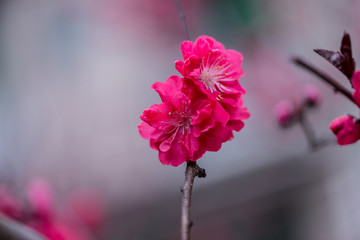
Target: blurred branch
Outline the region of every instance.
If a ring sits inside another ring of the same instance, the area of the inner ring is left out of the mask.
[[[292,62],[301,67],[305,69],[314,74],[327,83],[333,87],[335,92],[338,92],[342,94],[354,103],[356,103],[355,102],[352,96],[352,93],[341,85],[335,80],[331,77],[325,73],[321,71],[309,63],[302,59],[298,57],[293,57],[292,60]]]
[[[318,138],[316,137],[314,129],[312,125],[308,120],[306,116],[306,111],[305,113],[303,109],[299,114],[298,121],[304,133],[310,148],[313,151],[320,149],[322,147],[324,147],[333,143],[334,142],[328,139]]]
[[[200,168],[196,163],[197,162],[188,162],[187,165],[185,173],[185,178],[184,185],[181,191],[182,191],[182,197],[181,220],[181,240],[190,240],[190,229],[193,224],[190,220],[190,214],[191,202],[192,190],[194,179],[197,175],[200,178],[204,178],[206,177],[206,173],[204,169]]]
[[[185,19],[185,15],[184,15],[180,4],[180,0],[174,0],[176,7],[178,16],[180,20],[184,36],[185,41],[186,40],[190,40],[190,39],[189,35],[188,30]]]
[[[13,240],[44,240],[46,239],[42,237],[36,233],[31,229],[16,222],[5,217],[1,215],[0,216],[0,239]]]
[[[306,117],[306,115],[303,110],[299,115],[299,123],[303,131],[311,149],[314,150],[316,149],[318,145],[314,130],[311,124]]]

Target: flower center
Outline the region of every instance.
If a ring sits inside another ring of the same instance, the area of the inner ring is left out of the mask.
[[[215,91],[222,92],[225,90],[229,91],[229,89],[222,85],[221,82],[226,81],[231,81],[234,79],[230,76],[233,72],[234,71],[229,71],[229,68],[233,65],[231,64],[225,60],[223,56],[219,56],[214,62],[210,63],[209,58],[210,60],[210,56],[208,56],[205,62],[205,56],[203,59],[200,68],[200,73],[199,80],[203,82],[205,85],[208,91],[212,93]],[[208,54],[211,55],[211,53]]]
[[[190,105],[190,99],[189,101],[185,101],[182,105],[178,110],[179,111],[174,111],[168,112],[168,115],[170,119],[167,121],[167,124],[172,126],[173,128],[168,132],[171,133],[173,132],[176,133],[180,130],[182,134],[187,134],[191,133],[192,128],[191,121],[189,105]]]

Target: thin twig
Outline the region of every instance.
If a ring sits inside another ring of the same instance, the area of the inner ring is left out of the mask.
[[[194,179],[197,175],[200,179],[206,177],[206,173],[204,169],[200,168],[195,162],[188,162],[187,165],[185,173],[185,179],[183,188],[181,189],[182,193],[182,197],[181,218],[181,240],[190,240],[190,229],[193,224],[191,220],[190,219],[190,214],[191,202],[192,190]]]
[[[190,39],[189,35],[188,30],[185,19],[185,15],[184,15],[180,4],[180,0],[174,0],[176,7],[178,16],[181,23],[182,28],[184,36],[185,41],[186,40],[190,40]]]
[[[316,134],[313,127],[311,123],[308,119],[306,115],[306,110],[308,109],[302,109],[298,114],[297,120],[302,130],[303,131],[309,146],[312,151],[315,151],[321,148],[329,145],[334,143],[332,140],[328,139],[320,138],[316,137]]]
[[[306,117],[306,113],[303,111],[301,111],[300,115],[299,113],[298,121],[304,133],[310,148],[313,150],[315,150],[319,145],[318,141],[316,138],[315,133],[311,124]]]
[[[352,93],[341,85],[338,82],[328,75],[315,67],[308,62],[298,57],[293,57],[292,60],[294,63],[303,68],[316,75],[321,79],[333,87],[335,92],[338,92],[342,94],[355,104],[356,104],[352,96]]]

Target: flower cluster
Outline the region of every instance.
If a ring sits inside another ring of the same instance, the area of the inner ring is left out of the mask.
[[[244,75],[241,65],[243,59],[242,54],[234,50],[228,49],[214,39],[208,36],[201,36],[195,42],[185,41],[180,45],[183,59],[175,62],[175,67],[183,77],[172,75],[164,82],[156,82],[150,87],[160,95],[162,103],[153,105],[140,116],[142,121],[138,127],[140,135],[145,139],[150,141],[151,148],[159,151],[160,162],[165,165],[180,166],[183,162],[196,161],[207,151],[219,151],[223,142],[233,139],[233,131],[240,131],[244,125],[243,120],[249,119],[249,113],[243,105],[242,95],[246,93],[237,80]]]
[[[360,139],[360,119],[355,118],[354,116],[348,115],[344,115],[337,118],[332,121],[329,127],[337,137],[337,141],[339,145],[346,145],[354,143]],[[358,71],[353,74],[351,81],[352,85],[354,89],[353,97],[354,101],[359,108],[360,106],[360,71]]]
[[[97,195],[87,193],[90,191],[83,191],[75,193],[71,198],[69,202],[70,211],[66,211],[62,208],[61,215],[57,212],[51,188],[47,181],[41,178],[36,178],[31,180],[26,188],[25,198],[20,200],[20,198],[15,197],[13,189],[10,185],[0,184],[0,217],[4,215],[9,218],[21,223],[36,231],[36,232],[50,240],[81,240],[92,239],[96,232],[99,230],[104,219],[104,212],[103,205],[98,199]]]

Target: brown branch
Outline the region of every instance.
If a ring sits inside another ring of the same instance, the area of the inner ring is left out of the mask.
[[[314,151],[318,150],[323,147],[325,147],[329,145],[334,143],[333,139],[318,138],[314,130],[313,126],[307,117],[307,112],[308,108],[307,110],[304,104],[302,108],[298,111],[296,119],[304,133],[306,139],[311,150]]]
[[[188,162],[187,165],[185,173],[185,178],[184,185],[181,191],[182,191],[182,196],[181,219],[181,240],[190,240],[190,229],[193,224],[190,219],[191,198],[192,194],[192,190],[194,179],[197,175],[200,179],[206,177],[206,173],[204,169],[200,168],[195,162]]]
[[[312,126],[306,117],[306,114],[302,111],[299,115],[298,121],[304,133],[308,143],[311,149],[314,150],[317,148],[318,143],[316,138],[315,133],[312,127]]]
[[[338,92],[342,94],[355,104],[355,102],[352,96],[352,93],[341,85],[338,82],[328,75],[315,67],[308,62],[298,57],[292,57],[292,62],[314,74],[327,83],[333,87],[335,92]]]
[[[187,26],[185,20],[185,15],[184,15],[179,1],[181,0],[174,0],[176,7],[178,16],[181,23],[182,29],[184,35],[184,39],[186,40],[190,40],[190,39]]]

